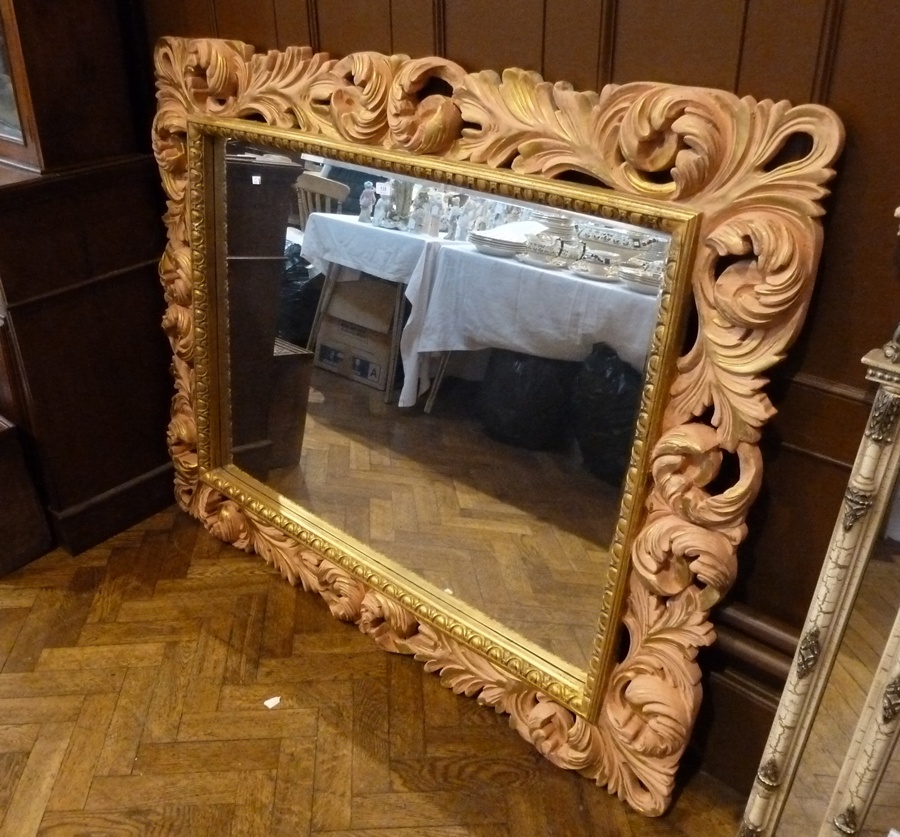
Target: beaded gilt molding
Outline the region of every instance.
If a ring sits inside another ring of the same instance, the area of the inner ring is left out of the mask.
[[[155,52],[158,106],[152,141],[166,194],[168,243],[159,268],[168,306],[163,325],[173,347],[175,387],[168,441],[176,472],[176,501],[219,537],[274,564],[288,580],[323,595],[336,617],[355,623],[385,649],[415,655],[449,687],[510,715],[510,725],[554,764],[583,773],[649,816],[661,814],[670,802],[675,772],[694,722],[701,697],[696,652],[715,638],[707,613],[735,581],[737,547],[746,535],[745,517],[761,483],[760,429],[775,411],[763,390],[766,370],[782,359],[806,315],[821,246],[821,205],[844,134],[836,115],[822,107],[740,98],[724,91],[650,83],[611,85],[598,94],[544,81],[536,73],[516,69],[468,73],[449,60],[363,52],[336,60],[300,47],[260,54],[241,42],[165,38]],[[698,248],[689,272],[698,325],[691,348],[678,362],[655,445],[648,455],[648,486],[637,532],[613,592],[630,639],[628,651],[605,678],[589,673],[584,717],[503,667],[334,561],[328,543],[294,537],[257,504],[237,501],[214,487],[198,461],[196,402],[203,396],[195,371],[195,350],[203,338],[192,305],[195,271],[205,268],[203,253],[191,253],[189,231],[196,218],[188,183],[188,121],[193,118],[251,119],[314,136],[549,179],[577,172],[629,198],[647,199],[699,213]],[[707,489],[729,456],[738,475],[728,488]],[[795,134],[810,138],[799,158],[779,156]]]

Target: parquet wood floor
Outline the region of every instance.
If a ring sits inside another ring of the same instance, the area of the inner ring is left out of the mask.
[[[217,542],[188,517],[171,509],[73,559],[59,550],[0,580],[0,837],[275,837],[576,837],[611,834],[638,837],[715,837],[734,834],[743,801],[701,773],[688,778],[666,818],[645,820],[587,780],[554,768],[509,729],[503,717],[449,691],[412,659],[384,653],[353,627],[333,620],[321,599],[291,588],[261,561]],[[282,700],[271,710],[262,702],[277,695]]]
[[[384,394],[324,370],[315,369],[300,468],[271,472],[268,483],[329,522],[464,602],[475,607],[568,662],[586,669],[592,644],[619,502],[619,490],[588,474],[576,452],[534,452],[490,440],[474,416],[474,391],[457,380],[444,385],[433,415],[383,404]]]

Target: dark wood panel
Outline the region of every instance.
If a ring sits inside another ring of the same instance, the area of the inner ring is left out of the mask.
[[[709,654],[702,654],[703,665],[708,672],[703,681],[704,697],[684,765],[688,770],[692,762],[699,761],[702,768],[744,795],[749,793],[778,703],[780,690],[762,685],[742,673],[730,670],[725,663]]]
[[[256,0],[252,5],[252,14],[247,14],[247,4],[242,0],[215,0],[214,11],[218,38],[243,40],[253,45],[259,52],[278,48],[275,7],[272,0]]]
[[[75,166],[106,157],[113,157],[134,152],[139,146],[131,113],[131,95],[126,71],[126,50],[132,47],[125,44],[118,0],[82,0],[78,3],[62,3],[57,0],[20,0],[14,3],[39,137],[43,168],[54,169]]]
[[[333,57],[342,57],[352,52],[370,50],[391,53],[390,0],[368,0],[364,4],[353,0],[317,0],[317,17],[320,50],[329,52]]]
[[[190,34],[186,19],[184,3],[171,0],[143,0],[143,6],[147,32],[148,45],[152,48],[161,37],[178,34],[183,35]]]
[[[17,429],[0,415],[0,578],[42,554],[50,548],[52,542],[50,532],[37,491],[26,464],[26,460]]]
[[[168,370],[170,350],[160,327],[164,304],[154,263],[114,277],[11,310],[10,318],[29,388],[31,429],[54,509],[63,509],[86,501],[144,473],[156,469],[167,461],[165,441],[171,386]]]
[[[443,49],[443,25],[440,4],[418,0],[391,0],[392,52],[403,53],[416,57],[439,55]]]
[[[820,40],[828,0],[803,0],[787,4],[778,0],[754,0],[749,4],[743,40],[738,90],[741,95],[751,95],[757,98],[787,99],[799,103],[811,101],[816,74]]]
[[[817,458],[783,444],[779,448],[767,443],[763,448],[766,459],[763,487],[748,519],[751,534],[738,551],[739,574],[732,596],[734,600],[798,629],[802,626],[828,545],[850,472],[849,467]]]
[[[174,474],[171,462],[166,462],[153,470],[142,473],[133,479],[117,485],[108,491],[90,498],[87,502],[61,510],[53,508],[49,509],[51,526],[59,543],[72,554],[77,554],[145,519],[171,504],[173,495]]]
[[[184,33],[194,37],[217,37],[215,13],[215,0],[181,0],[184,6],[185,24],[188,30]],[[252,7],[248,7],[247,12],[251,11]]]
[[[613,65],[613,81],[618,83],[647,80],[733,89],[736,81],[741,49],[741,36],[744,20],[745,0],[680,0],[676,3],[666,0],[630,0],[617,5],[616,36]]]
[[[309,20],[309,3],[315,0],[273,0],[278,42],[278,48],[282,50],[289,46],[315,46],[311,36]]]
[[[487,68],[499,71],[508,67],[519,67],[540,71],[543,63],[544,0],[509,0],[500,5],[490,0],[453,0],[445,4],[446,36],[447,55],[471,72]]]
[[[83,249],[83,241],[77,220],[74,195],[61,190],[54,190],[49,194],[37,191],[27,192],[9,189],[0,194],[0,275],[7,301],[12,305],[29,296],[88,279],[90,272],[89,259]]]
[[[163,205],[153,162],[148,158],[136,158],[128,163],[94,169],[88,177],[75,173],[42,182],[39,188],[30,188],[28,184],[14,185],[0,193],[0,272],[7,301],[12,308],[25,301],[158,256],[165,241],[161,219]]]
[[[891,127],[900,123],[900,64],[890,49],[876,49],[873,44],[900,44],[900,5],[879,3],[873,0],[845,3],[827,103],[843,118],[847,131],[846,151],[838,164],[839,177],[829,209],[818,289],[804,342],[803,372],[857,386],[862,379],[859,357],[889,337],[900,315],[900,300],[896,291],[900,277],[894,209],[899,203],[897,185],[900,181],[900,159]],[[835,426],[836,435],[844,431]]]
[[[545,78],[552,81],[568,81],[580,90],[594,90],[597,85],[601,40],[601,27],[604,4],[591,0],[546,0],[546,14],[543,71]]]
[[[840,387],[826,380],[799,375],[790,380],[775,379],[769,389],[770,396],[779,411],[769,427],[770,434],[777,439],[811,455],[838,461],[848,468],[852,466],[870,409],[872,388]],[[858,385],[866,387],[863,365],[858,365]],[[840,427],[840,434],[834,431]]]

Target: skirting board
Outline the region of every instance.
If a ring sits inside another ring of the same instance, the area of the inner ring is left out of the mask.
[[[61,545],[73,554],[82,552],[174,503],[174,476],[171,463],[166,464],[92,498],[86,502],[60,511],[49,509],[51,524]]]

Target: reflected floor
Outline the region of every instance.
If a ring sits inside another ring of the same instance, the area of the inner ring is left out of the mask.
[[[448,379],[431,416],[418,409],[404,410],[383,403],[383,393],[317,368],[314,373],[300,468],[272,471],[268,483],[339,529],[361,541],[572,664],[585,668],[589,659],[619,503],[619,491],[588,474],[574,452],[532,452],[490,440],[473,416],[474,386]]]

